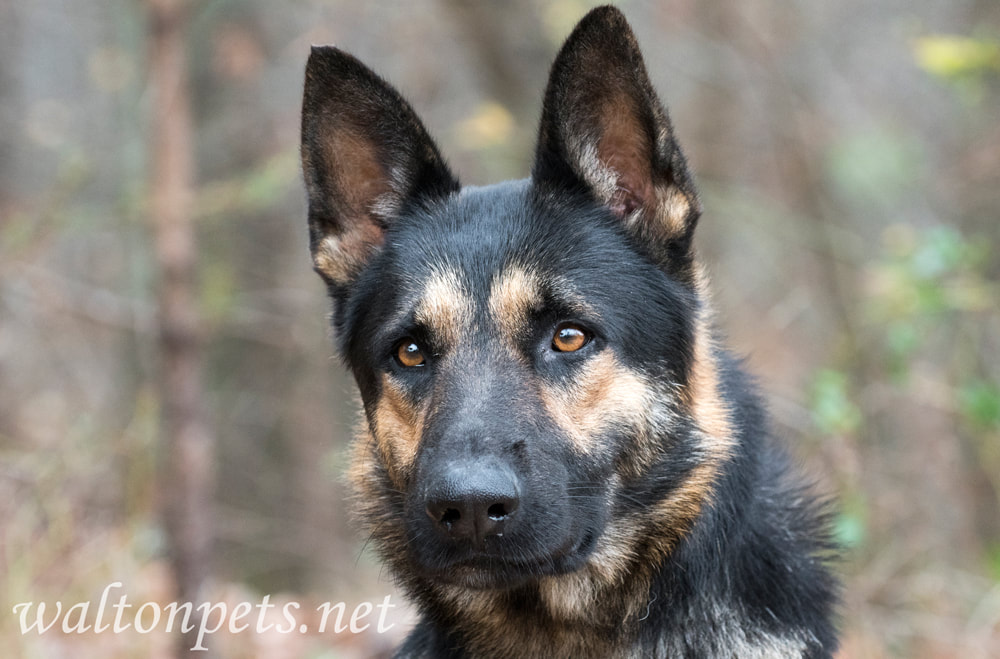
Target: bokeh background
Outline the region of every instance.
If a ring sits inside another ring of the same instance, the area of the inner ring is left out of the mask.
[[[358,413],[351,382],[332,355],[323,287],[309,267],[297,131],[303,67],[311,43],[334,43],[354,53],[404,90],[466,184],[526,176],[548,66],[561,41],[592,3],[581,0],[355,2],[350,0],[193,0],[171,27],[149,18],[162,0],[0,0],[0,646],[5,657],[171,657],[176,641],[163,634],[21,634],[11,606],[22,601],[96,602],[107,583],[122,581],[130,602],[172,602],[180,592],[163,510],[185,490],[188,472],[164,467],[177,447],[164,373],[172,357],[163,338],[164,234],[154,199],[168,181],[157,168],[166,147],[192,165],[178,187],[198,259],[190,264],[192,349],[198,440],[208,463],[192,511],[212,537],[199,592],[210,601],[379,602],[395,590],[350,525],[343,497],[346,446]],[[844,658],[1000,658],[1000,159],[1000,4],[993,0],[745,0],[622,1],[695,171],[706,207],[696,240],[713,277],[720,323],[761,381],[779,430],[816,481],[838,501],[837,534],[845,547]],[[387,634],[216,634],[208,642],[216,657],[319,658],[375,656],[399,640],[402,622]],[[184,94],[166,113],[155,60],[162,29],[179,34]],[[156,141],[164,124],[184,115],[189,107],[189,140]]]

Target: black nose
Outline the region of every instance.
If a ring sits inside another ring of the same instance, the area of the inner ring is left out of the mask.
[[[517,511],[519,504],[519,485],[517,479],[509,469],[494,462],[474,462],[450,463],[438,474],[430,478],[426,501],[426,511],[437,527],[454,540],[466,540],[480,547],[487,537],[503,535],[505,525],[509,525],[511,516]]]

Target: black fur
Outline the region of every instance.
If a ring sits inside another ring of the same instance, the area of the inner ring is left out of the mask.
[[[603,6],[584,17],[556,59],[546,94],[532,179],[462,190],[412,110],[390,86],[352,57],[334,48],[315,48],[309,60],[303,109],[303,153],[314,264],[330,289],[339,350],[358,381],[367,416],[353,468],[359,514],[401,586],[419,605],[423,619],[400,650],[398,657],[830,657],[837,645],[832,618],[837,584],[826,564],[833,553],[824,509],[792,475],[784,452],[773,440],[754,384],[716,343],[691,239],[702,209],[671,124],[648,79],[635,39],[619,10]],[[579,349],[557,348],[559,329],[569,326],[587,338]],[[408,346],[424,361],[410,366],[397,356]]]

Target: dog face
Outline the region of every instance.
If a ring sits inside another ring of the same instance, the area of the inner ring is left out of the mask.
[[[730,449],[727,411],[720,406],[698,270],[692,257],[691,238],[701,208],[666,113],[653,91],[633,36],[619,11],[606,7],[585,17],[556,58],[547,89],[532,176],[528,180],[478,188],[461,188],[412,110],[390,86],[356,60],[335,48],[314,48],[306,70],[302,146],[313,262],[334,300],[334,325],[341,353],[357,379],[366,414],[353,469],[362,518],[404,583],[431,583],[476,590],[498,590],[578,572],[611,583],[641,560],[653,561],[686,532],[709,493],[715,471]]]

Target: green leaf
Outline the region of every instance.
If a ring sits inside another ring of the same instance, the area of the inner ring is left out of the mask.
[[[963,417],[970,423],[980,429],[1000,429],[1000,388],[995,383],[984,381],[973,381],[962,386],[958,392],[958,398],[959,408]]]
[[[921,242],[911,258],[911,266],[913,274],[920,279],[929,280],[937,279],[954,271],[962,262],[967,251],[967,246],[959,232],[952,227],[939,226],[926,231]]]
[[[847,550],[859,548],[866,542],[868,534],[868,528],[869,508],[863,495],[860,491],[848,489],[843,494],[839,511],[833,522],[833,529],[834,538],[839,545]]]
[[[865,523],[860,515],[845,512],[838,516],[834,523],[834,537],[838,544],[846,548],[851,549],[861,546],[864,542],[867,532]]]
[[[851,399],[849,393],[849,383],[847,375],[839,371],[827,369],[817,373],[812,389],[812,417],[817,428],[824,434],[850,434],[855,432],[861,427],[862,417],[860,410]]]
[[[930,74],[947,79],[952,79],[990,71],[1000,71],[1000,42],[996,41],[951,35],[932,35],[916,39],[913,45],[914,56],[919,66]]]
[[[1000,583],[1000,544],[996,544],[990,549],[987,558],[987,562],[988,568],[992,577],[996,582]]]

